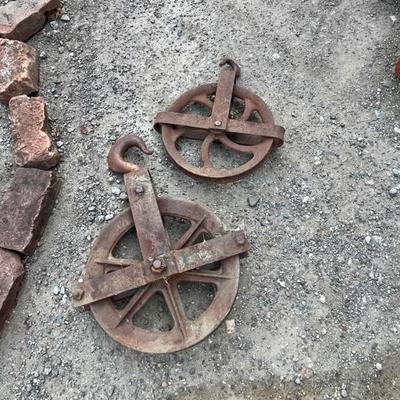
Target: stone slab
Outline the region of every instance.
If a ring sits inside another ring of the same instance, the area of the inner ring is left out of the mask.
[[[52,210],[59,186],[57,179],[54,172],[31,168],[18,168],[14,176],[8,186],[0,204],[0,247],[29,255],[33,253],[40,239]]]
[[[15,141],[15,161],[18,166],[39,168],[42,169],[50,169],[58,164],[60,157],[51,137],[47,134],[48,128],[47,108],[43,97],[29,97],[25,95],[21,95],[12,98],[9,103],[12,131]]]
[[[22,42],[18,41],[4,39],[0,39],[0,101],[7,104],[12,97],[24,94],[28,95],[39,91],[39,68],[37,52],[35,49]]]

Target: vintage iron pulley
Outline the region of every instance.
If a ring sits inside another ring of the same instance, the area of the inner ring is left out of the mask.
[[[216,329],[230,311],[238,289],[239,269],[239,258],[247,255],[249,245],[242,231],[226,232],[218,218],[197,204],[187,201],[156,197],[148,170],[143,167],[124,161],[123,156],[127,149],[134,146],[147,154],[151,153],[141,139],[132,134],[118,139],[109,152],[108,161],[110,169],[123,174],[130,207],[108,223],[96,239],[85,268],[85,278],[72,288],[73,306],[89,306],[96,320],[109,335],[118,342],[132,349],[150,353],[164,353],[182,350],[201,341]],[[171,329],[164,331],[149,330],[134,324],[134,317],[156,293],[162,294],[173,321]],[[185,282],[196,284],[211,284],[214,288],[214,296],[208,307],[195,318],[188,318],[178,286]],[[113,253],[119,241],[134,227],[141,253],[137,258],[119,258]],[[165,217],[181,219],[188,223],[188,228],[180,237],[174,240],[165,229]],[[117,305],[122,299],[124,304],[122,308]]]
[[[284,128],[275,124],[271,111],[261,98],[252,92],[237,85],[236,81],[240,75],[240,67],[232,60],[226,57],[221,63],[221,70],[218,83],[202,85],[186,92],[175,101],[165,112],[161,112],[156,116],[154,126],[157,131],[161,133],[163,143],[169,156],[185,173],[196,178],[202,178],[221,182],[234,180],[248,174],[264,160],[272,148],[283,145]],[[213,142],[217,142],[236,152],[248,155],[250,159],[238,166],[231,168],[217,168],[210,155]],[[187,160],[178,149],[178,141],[182,138],[202,140],[200,165],[195,165]],[[187,108],[197,104],[207,108],[209,115],[205,116],[198,113],[186,112]],[[234,107],[236,103],[241,104],[241,110],[237,111]]]

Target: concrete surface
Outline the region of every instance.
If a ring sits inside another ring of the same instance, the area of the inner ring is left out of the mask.
[[[71,21],[48,25],[28,43],[41,52],[41,95],[48,101],[52,128],[64,160],[59,169],[64,184],[40,248],[27,262],[27,276],[15,313],[0,337],[0,399],[370,399],[400,399],[400,283],[399,279],[400,149],[399,83],[392,71],[399,54],[399,4],[395,1],[358,0],[228,1],[197,0],[185,1],[68,1],[65,6]],[[207,207],[231,227],[244,226],[253,247],[250,257],[243,261],[238,298],[229,317],[236,321],[236,333],[228,336],[225,324],[202,343],[185,352],[161,356],[147,355],[124,349],[105,334],[89,313],[80,313],[71,307],[68,288],[81,274],[94,237],[106,223],[102,221],[125,208],[127,204],[112,193],[123,189],[119,177],[107,171],[105,155],[116,136],[130,132],[140,134],[155,150],[155,155],[145,158],[159,194],[193,200]],[[218,60],[226,54],[234,58],[242,67],[241,84],[258,93],[271,107],[278,123],[287,128],[286,145],[271,155],[263,166],[248,179],[222,186],[197,182],[179,172],[166,157],[158,134],[151,129],[152,118],[189,87],[216,80]],[[13,173],[11,137],[6,107],[0,107],[1,161],[0,185],[4,185]],[[260,199],[256,207],[249,207],[247,197]]]

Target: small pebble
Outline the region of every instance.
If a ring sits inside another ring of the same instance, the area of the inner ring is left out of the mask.
[[[375,115],[378,119],[382,119],[385,118],[386,114],[384,111],[379,110],[375,110]]]
[[[69,22],[70,21],[70,17],[66,14],[64,14],[60,17],[61,21],[65,22]]]
[[[227,334],[230,335],[234,334],[235,332],[235,320],[233,319],[229,319],[231,320],[226,320],[226,324]]]
[[[342,389],[341,391],[341,395],[344,399],[345,398],[347,397],[347,393],[346,389]]]
[[[117,195],[117,196],[121,193],[121,189],[120,189],[117,187],[112,187],[112,194]]]
[[[50,24],[50,27],[54,30],[58,29],[59,26],[57,21],[50,21],[49,26]]]
[[[58,295],[60,292],[60,288],[57,286],[56,285],[53,289],[53,293],[54,295]]]
[[[376,370],[381,371],[383,368],[382,364],[380,363],[376,363],[375,366]]]
[[[398,177],[400,177],[400,169],[395,168],[392,170],[393,176]]]
[[[389,191],[389,195],[392,197],[395,197],[396,196],[398,192],[396,188],[391,188]]]
[[[115,385],[112,385],[110,386],[106,389],[107,396],[110,398],[114,393],[115,391]]]
[[[119,196],[119,199],[124,200],[126,200],[128,198],[127,193],[123,192],[121,192]]]
[[[258,204],[260,199],[258,197],[254,196],[249,196],[247,199],[248,204],[250,207],[254,207]]]

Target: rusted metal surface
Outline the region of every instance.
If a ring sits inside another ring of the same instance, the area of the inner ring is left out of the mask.
[[[185,93],[181,96],[164,112],[159,113],[155,119],[155,129],[160,132],[167,152],[172,159],[183,171],[192,176],[219,181],[230,181],[248,174],[264,160],[272,147],[277,147],[283,145],[284,130],[281,126],[275,125],[272,113],[260,97],[249,91],[236,85],[236,80],[240,75],[240,68],[230,59],[224,59],[221,63],[222,68],[219,79],[218,84],[209,84],[200,86]],[[232,150],[250,155],[251,159],[239,166],[231,169],[217,168],[212,161],[210,155],[211,147],[214,142],[218,142]],[[189,138],[203,141],[201,148],[201,166],[193,165],[186,160],[177,148],[177,141],[181,138]],[[183,112],[186,107],[196,103],[206,107],[211,111],[211,115],[207,117],[196,114]],[[240,100],[244,105],[243,110],[239,116],[235,116],[232,103],[235,98]],[[259,116],[260,121],[252,121],[255,115]]]
[[[163,353],[181,350],[191,346],[202,340],[216,329],[229,312],[237,293],[239,274],[239,258],[247,255],[249,245],[242,231],[225,232],[221,222],[211,213],[191,202],[156,197],[147,169],[124,161],[123,154],[131,145],[150,153],[144,143],[134,136],[130,135],[117,141],[111,150],[108,158],[111,169],[125,173],[124,178],[130,204],[130,208],[112,220],[100,234],[95,242],[85,269],[85,280],[72,288],[73,302],[75,306],[89,305],[93,315],[106,332],[121,344],[137,350],[153,353]],[[162,294],[173,321],[173,329],[166,331],[154,331],[145,329],[134,324],[133,318],[151,299],[156,293]],[[214,297],[207,309],[194,319],[187,317],[178,285],[184,282],[213,285],[215,289]],[[117,258],[113,251],[122,237],[132,228],[136,229],[141,255],[136,258]],[[172,240],[165,227],[165,216],[187,221],[190,225],[180,238]],[[127,302],[122,309],[118,308],[116,301],[123,299]],[[198,242],[206,234],[210,240]]]
[[[120,173],[126,173],[138,171],[141,168],[135,164],[127,162],[123,159],[123,155],[129,148],[133,147],[137,147],[144,153],[148,155],[152,155],[152,151],[148,149],[146,145],[143,140],[135,135],[127,135],[122,137],[114,144],[110,150],[107,158],[110,169],[115,172]]]
[[[237,231],[178,250],[167,251],[157,258],[145,257],[143,262],[138,262],[135,260],[124,260],[124,268],[113,271],[103,276],[90,279],[80,284],[75,288],[79,290],[79,300],[74,301],[74,306],[84,306],[109,297],[115,296],[154,282],[161,279],[169,279],[175,275],[190,271],[225,259],[233,256],[245,254],[249,249],[248,243],[244,239],[243,231]],[[103,264],[107,265],[108,260],[97,260],[97,264]],[[154,270],[153,264],[158,267]],[[141,236],[139,233],[139,240]]]

